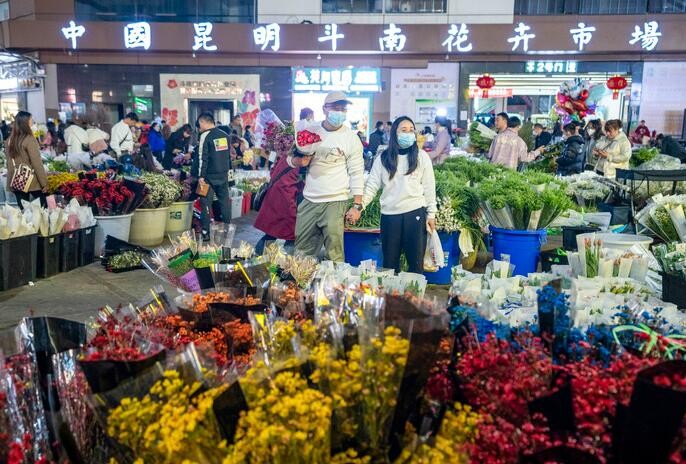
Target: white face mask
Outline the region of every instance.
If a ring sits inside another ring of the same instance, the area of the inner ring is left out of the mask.
[[[587,130],[588,135],[590,135],[591,136],[595,134],[595,129],[591,129],[593,128]]]

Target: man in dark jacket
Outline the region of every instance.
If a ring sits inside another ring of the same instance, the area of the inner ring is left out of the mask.
[[[231,167],[229,135],[215,126],[214,117],[209,113],[204,113],[199,116],[198,121],[200,132],[199,144],[197,153],[198,163],[198,181],[200,185],[208,183],[210,190],[207,196],[201,199],[202,214],[201,221],[203,238],[209,238],[210,222],[209,205],[214,194],[219,202],[223,223],[230,223],[231,215],[229,192],[229,182],[228,178]]]
[[[656,138],[656,142],[657,146],[660,150],[660,153],[663,154],[678,158],[684,163],[686,160],[686,151],[673,137],[660,134]]]
[[[584,140],[578,133],[578,126],[572,122],[563,127],[563,133],[566,138],[563,146],[562,153],[557,160],[557,175],[567,176],[580,173],[584,170],[585,160]]]
[[[372,156],[375,156],[377,152],[379,146],[383,145],[384,132],[383,129],[383,121],[377,121],[375,131],[370,134],[368,147],[367,148],[368,151],[371,152]]]
[[[549,145],[552,139],[552,135],[547,131],[544,128],[540,123],[536,123],[533,127],[533,132],[535,136],[535,145],[534,149],[537,149]]]

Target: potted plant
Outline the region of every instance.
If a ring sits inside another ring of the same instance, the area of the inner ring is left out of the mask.
[[[129,238],[129,242],[137,245],[149,247],[161,244],[163,240],[166,226],[168,213],[170,205],[180,198],[182,191],[181,184],[164,174],[146,173],[140,176],[139,180],[145,184],[146,194],[140,208],[135,211],[131,224],[131,230]]]
[[[75,198],[83,205],[89,205],[92,209],[97,223],[95,239],[96,247],[96,253],[100,253],[108,234],[124,241],[128,241],[133,213],[140,202],[138,194],[131,188],[132,184],[123,181],[87,176],[81,180],[64,183],[60,188],[60,193],[68,200]]]
[[[193,193],[190,178],[187,179],[181,183],[181,193],[178,199],[169,206],[166,222],[165,233],[169,235],[177,235],[190,229],[192,225],[193,211],[193,201],[190,199]]]

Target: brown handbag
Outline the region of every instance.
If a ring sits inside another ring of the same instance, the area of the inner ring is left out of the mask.
[[[196,194],[202,197],[206,197],[208,195],[209,191],[209,184],[205,182],[198,182],[198,184],[196,188]]]

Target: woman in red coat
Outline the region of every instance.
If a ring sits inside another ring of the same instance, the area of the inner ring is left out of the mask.
[[[286,245],[292,245],[295,239],[295,227],[297,211],[297,199],[304,187],[304,183],[300,177],[299,169],[290,167],[287,162],[287,157],[284,153],[277,161],[270,171],[270,177],[274,183],[269,188],[264,198],[259,212],[255,221],[254,226],[265,233],[256,246],[256,253],[262,254],[266,242],[278,239],[286,240]]]

